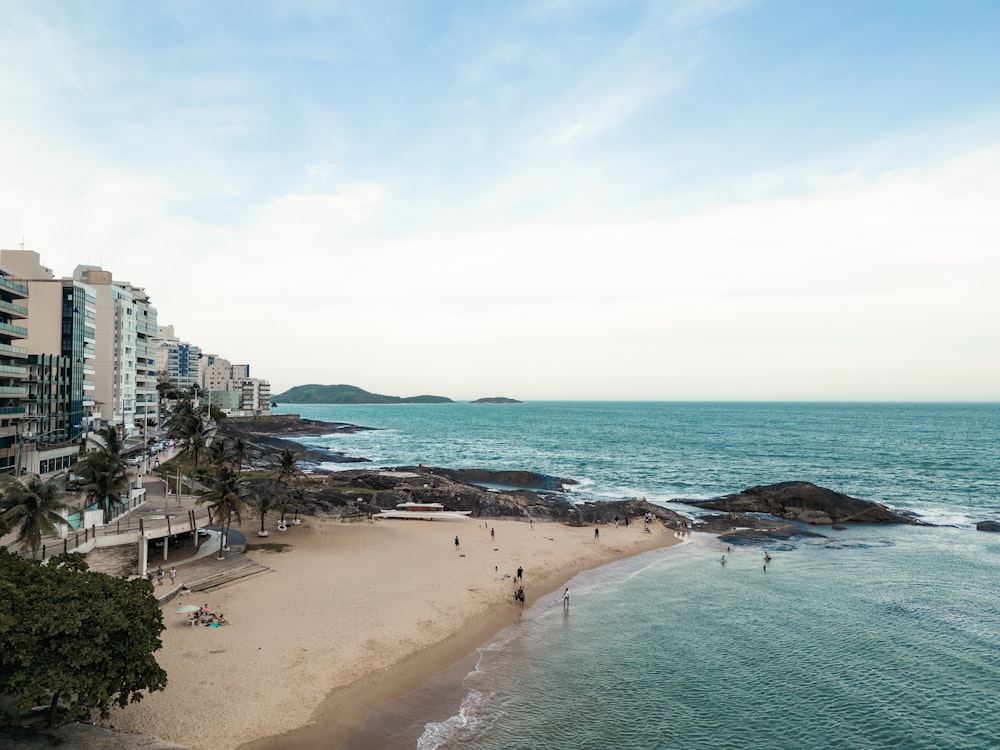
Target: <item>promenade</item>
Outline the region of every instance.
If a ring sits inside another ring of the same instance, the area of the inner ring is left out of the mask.
[[[106,525],[92,521],[99,511],[83,512],[87,502],[82,495],[70,495],[65,499],[75,510],[81,512],[83,522],[79,528],[62,527],[57,535],[44,536],[36,558],[45,559],[57,554],[76,551],[88,553],[98,549],[136,544],[138,550],[137,574],[144,575],[148,569],[167,564],[175,565],[199,555],[205,544],[185,546],[170,543],[170,538],[188,534],[196,542],[199,532],[212,524],[208,507],[197,504],[198,496],[189,493],[195,482],[182,477],[182,484],[189,492],[178,495],[170,492],[167,482],[163,478],[146,472],[150,459],[128,469],[132,479],[129,494],[115,516]],[[175,447],[156,456],[164,464],[178,452]],[[1,541],[11,549],[17,549],[13,532]]]

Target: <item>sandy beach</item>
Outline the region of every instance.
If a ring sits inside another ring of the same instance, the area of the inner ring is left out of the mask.
[[[558,588],[577,572],[678,541],[673,532],[656,523],[644,534],[641,523],[626,527],[600,526],[600,539],[594,539],[594,528],[528,521],[413,521],[344,522],[311,518],[268,541],[290,544],[290,551],[247,553],[272,571],[224,587],[197,600],[176,599],[164,606],[163,647],[156,657],[169,674],[168,688],[112,715],[110,722],[116,729],[153,736],[198,750],[338,747],[358,729],[371,707],[412,691],[516,621],[521,611],[514,602],[516,569],[523,566],[527,605]],[[232,624],[221,628],[189,627],[176,611],[182,605],[207,603]],[[245,530],[254,541],[253,523]]]

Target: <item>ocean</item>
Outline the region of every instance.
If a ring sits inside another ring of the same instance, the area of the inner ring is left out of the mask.
[[[527,470],[576,479],[571,500],[641,497],[686,512],[672,498],[704,498],[780,481],[803,480],[915,513],[936,527],[854,527],[825,537],[733,547],[721,565],[725,544],[698,533],[687,543],[609,565],[574,578],[571,612],[544,597],[524,613],[521,623],[396,705],[375,711],[351,747],[494,750],[513,748],[667,750],[674,748],[1000,748],[1000,727],[994,719],[1000,699],[1000,535],[975,531],[975,521],[1000,518],[1000,404],[538,402],[519,404],[366,405],[282,406],[282,412],[380,429],[303,441],[373,461],[376,466],[413,465]],[[773,556],[765,573],[763,551]]]

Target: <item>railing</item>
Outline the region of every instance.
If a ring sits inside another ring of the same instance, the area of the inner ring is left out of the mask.
[[[57,554],[81,550],[88,552],[96,547],[115,546],[171,536],[178,533],[194,532],[199,528],[198,515],[196,509],[188,509],[183,516],[172,519],[169,515],[161,519],[138,519],[136,523],[129,522],[123,529],[120,518],[102,526],[92,525],[88,528],[68,532],[65,537],[44,537],[40,546],[38,559],[45,560]],[[202,527],[214,524],[210,510],[206,509]],[[30,551],[23,551],[24,556],[31,556]],[[108,540],[106,544],[101,544],[101,539]],[[122,537],[134,537],[123,541]]]
[[[0,322],[0,330],[24,339],[28,336],[28,332],[27,328],[10,324],[4,322]]]
[[[0,353],[5,352],[11,354],[27,357],[27,349],[23,347],[14,346],[0,343]]]
[[[0,299],[0,310],[4,310],[10,313],[22,316],[23,317],[27,317],[28,313],[27,307],[22,306]]]
[[[24,285],[14,282],[3,276],[0,276],[0,287],[2,287],[21,294],[25,297],[27,297],[29,293],[28,287]]]

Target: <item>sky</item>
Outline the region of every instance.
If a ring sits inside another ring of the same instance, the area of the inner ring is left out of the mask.
[[[299,383],[348,384],[391,396],[441,395],[460,400],[500,395],[525,400],[1000,400],[1000,2],[734,0],[434,2],[417,1],[147,2],[4,0],[0,10],[0,247],[34,250],[57,276],[71,276],[77,264],[93,264],[147,290],[163,324],[173,324],[178,337],[235,362],[245,362],[278,393]]]

